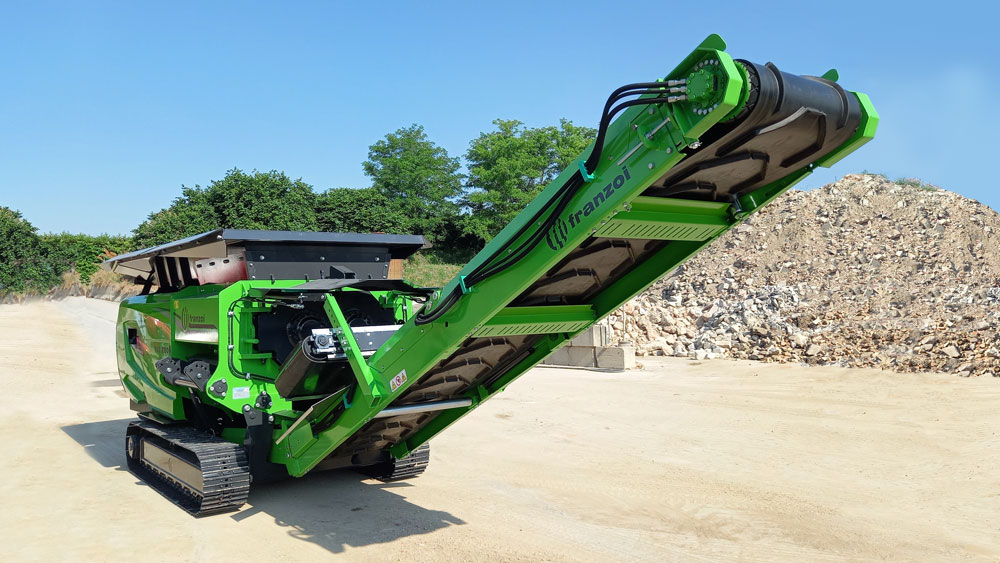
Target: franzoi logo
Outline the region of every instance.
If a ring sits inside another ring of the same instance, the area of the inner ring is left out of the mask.
[[[186,306],[181,311],[181,325],[182,329],[188,329],[192,328],[197,329],[216,329],[215,325],[207,322],[205,315],[197,314],[191,314]]]
[[[547,234],[547,241],[550,247],[554,250],[556,250],[555,244],[558,244],[559,249],[563,247],[566,241],[569,230],[567,223],[561,216],[549,231]]]
[[[580,225],[583,217],[587,217],[593,213],[603,204],[610,201],[615,191],[621,188],[631,178],[627,167],[622,166],[622,174],[618,175],[602,189],[597,191],[582,207],[571,211],[564,217],[559,217],[546,234],[546,240],[551,249],[555,251],[564,247],[572,230]]]

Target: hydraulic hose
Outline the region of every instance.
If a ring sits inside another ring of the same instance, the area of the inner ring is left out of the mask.
[[[505,256],[501,255],[503,248],[499,250],[466,277],[465,283],[470,287],[507,269],[528,254],[542,239],[564,210],[574,195],[585,182],[580,171],[577,171],[559,188],[553,198],[544,206],[512,236],[510,240],[516,240],[535,224],[542,215],[549,212],[544,224],[538,226],[533,234]],[[662,95],[668,93],[666,82],[649,82],[625,85],[613,91],[606,102],[592,150],[583,166],[589,174],[596,170],[602,151],[608,128],[613,117],[629,107],[667,103],[671,100]],[[435,321],[450,309],[462,295],[461,289],[456,287],[435,306],[433,311],[426,313],[422,311],[413,317],[415,324],[422,325]],[[655,95],[655,97],[629,100],[613,105],[623,98],[638,95]]]
[[[502,271],[525,256],[545,235],[548,230],[568,204],[580,186],[584,183],[581,175],[578,171],[566,183],[554,199],[558,202],[556,208],[549,216],[545,224],[539,227],[528,240],[521,244],[516,251],[502,258],[500,263],[487,266],[485,271],[477,276],[475,274],[467,276],[466,283],[473,284]],[[648,105],[665,102],[663,98],[635,100],[624,102],[607,114],[602,122],[605,129],[613,116],[628,107],[640,105]],[[599,160],[600,153],[595,142],[595,148],[591,155],[596,153]],[[597,167],[588,165],[588,172]],[[525,224],[530,226],[534,221]]]

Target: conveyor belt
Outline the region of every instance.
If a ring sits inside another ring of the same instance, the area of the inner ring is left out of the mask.
[[[849,140],[858,129],[863,115],[857,98],[831,80],[783,73],[772,64],[760,65],[740,60],[753,87],[743,111],[728,122],[718,123],[684,151],[686,157],[642,193],[652,205],[657,200],[711,202],[731,202],[741,195],[778,181],[829,154]],[[542,307],[591,304],[608,288],[670,245],[681,244],[697,252],[697,241],[709,240],[722,229],[701,231],[676,229],[649,233],[657,238],[642,238],[642,232],[614,231],[608,229],[586,239],[506,307]],[[535,350],[544,333],[498,337],[469,337],[452,355],[424,373],[391,406],[466,397],[480,387],[488,387]],[[439,411],[373,419],[338,448],[335,455],[380,451],[406,440],[443,413]]]

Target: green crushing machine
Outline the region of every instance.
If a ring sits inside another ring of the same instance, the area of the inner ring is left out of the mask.
[[[541,360],[821,166],[830,166],[872,138],[879,118],[866,95],[842,88],[833,69],[820,76],[801,76],[727,55],[722,38],[712,35],[660,80],[625,85],[613,91],[602,111],[594,143],[443,288],[418,288],[402,280],[402,261],[426,244],[421,236],[220,230],[113,258],[103,265],[143,285],[142,294],[121,303],[116,348],[123,386],[140,418],[128,426],[124,442],[130,469],[177,504],[198,515],[236,509],[246,501],[250,483],[303,475],[313,470],[350,467],[386,481],[414,477],[428,466],[430,439],[499,392]]]

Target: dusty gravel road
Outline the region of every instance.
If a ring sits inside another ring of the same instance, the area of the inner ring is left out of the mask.
[[[1000,561],[1000,381],[715,361],[699,365],[682,359],[648,363],[644,371],[616,374],[545,368],[537,369],[433,442],[431,466],[421,479],[387,486],[349,472],[330,472],[253,490],[248,505],[238,513],[193,520],[123,470],[123,431],[130,414],[116,377],[113,351],[114,303],[76,298],[59,302],[0,306],[0,374],[4,414],[0,422],[0,554],[4,560],[171,561],[318,561],[331,559],[354,561],[613,561]]]

